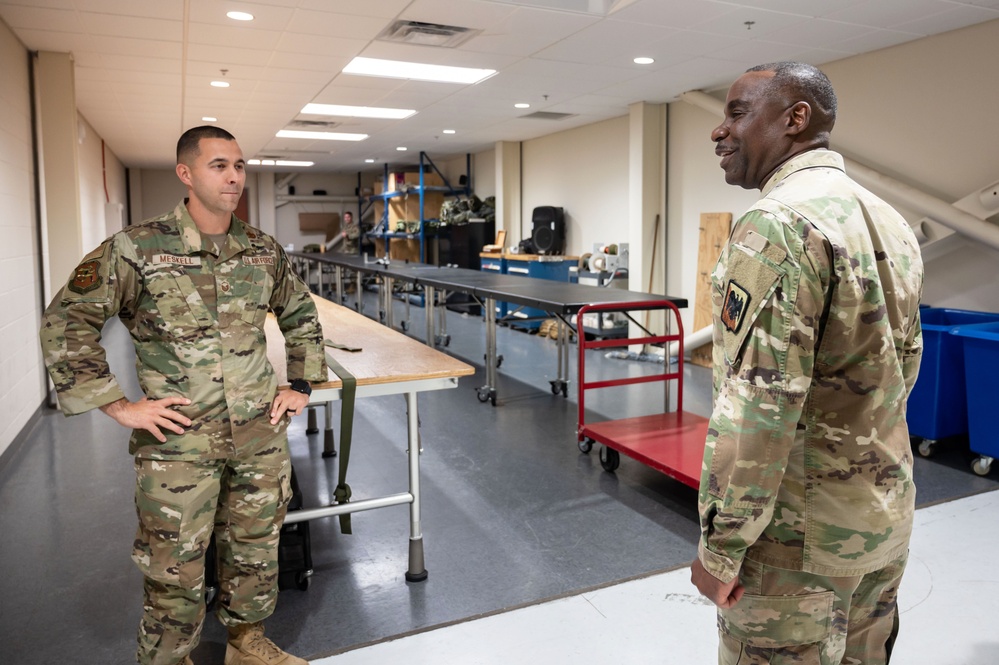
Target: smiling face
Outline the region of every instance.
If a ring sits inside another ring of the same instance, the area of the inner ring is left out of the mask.
[[[188,206],[194,216],[199,209],[215,218],[228,220],[230,214],[235,211],[242,193],[245,182],[245,164],[242,153],[236,141],[219,138],[203,138],[199,141],[197,153],[189,156],[176,167],[177,175],[188,188],[189,196]]]
[[[724,121],[710,135],[716,145],[715,152],[721,159],[720,165],[724,171],[727,183],[749,189],[760,189],[771,175],[793,154],[793,137],[788,131],[795,132],[794,106],[790,106],[780,93],[771,90],[770,81],[773,77],[773,71],[755,71],[744,74],[730,88],[726,101]]]

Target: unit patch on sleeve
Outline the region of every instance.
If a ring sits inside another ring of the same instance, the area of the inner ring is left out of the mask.
[[[721,320],[727,329],[734,334],[738,332],[747,312],[751,298],[748,292],[734,280],[730,280],[725,295],[721,310]]]
[[[77,267],[74,276],[69,285],[70,290],[79,294],[84,294],[93,290],[100,286],[103,280],[100,274],[100,260],[91,260],[82,263]]]

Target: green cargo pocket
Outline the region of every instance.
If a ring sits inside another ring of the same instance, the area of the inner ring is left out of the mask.
[[[825,641],[831,635],[833,606],[836,594],[832,591],[796,596],[762,596],[745,594],[733,608],[718,610],[720,629],[736,640],[750,646],[761,648],[776,648],[812,644]]]

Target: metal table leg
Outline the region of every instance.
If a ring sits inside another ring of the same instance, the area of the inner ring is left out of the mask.
[[[341,266],[338,265],[334,267],[335,273],[335,286],[336,292],[335,292],[337,304],[343,304],[344,300],[343,285],[343,276],[342,274],[343,270]]]
[[[335,439],[332,424],[332,403],[328,401],[324,404],[325,425],[324,436],[324,449],[322,455],[325,458],[330,458],[337,455],[335,444]]]
[[[480,402],[490,401],[495,408],[496,404],[496,389],[497,375],[496,322],[495,299],[486,297],[485,301],[486,317],[486,352],[485,359],[486,385],[478,389],[478,398]]]
[[[433,286],[425,285],[424,289],[426,334],[425,342],[429,347],[434,348],[435,344],[435,325],[432,306],[435,296],[435,290]]]
[[[410,510],[411,534],[409,544],[409,568],[405,576],[408,582],[420,582],[427,579],[428,573],[425,566],[421,519],[420,470],[420,448],[419,425],[417,406],[417,392],[406,393],[408,428],[409,479],[412,498]]]
[[[363,314],[363,303],[362,274],[360,270],[356,271],[356,289],[355,293],[356,299],[356,309],[358,312]]]
[[[393,297],[394,281],[391,277],[385,276],[383,280],[383,288],[382,301],[384,309],[384,324],[390,328],[394,328],[393,301]]]

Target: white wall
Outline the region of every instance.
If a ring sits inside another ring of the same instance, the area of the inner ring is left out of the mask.
[[[549,205],[565,207],[567,236],[565,251],[567,255],[578,255],[591,250],[594,243],[627,242],[629,231],[628,212],[629,198],[629,116],[612,119],[523,142],[523,182],[520,238],[530,237],[532,213],[535,207]]]
[[[83,138],[79,150],[80,199],[82,226],[82,244],[86,253],[97,246],[110,234],[106,224],[106,204],[115,203],[124,206],[127,200],[125,170],[121,163],[111,150],[103,144],[102,139],[81,114],[79,118]]]
[[[38,339],[38,332],[42,309],[40,281],[40,251],[37,241],[37,213],[35,205],[29,86],[28,53],[4,23],[0,22],[0,68],[5,73],[0,89],[0,207],[3,211],[0,221],[0,363],[0,454],[4,452],[45,399],[46,383]]]
[[[355,193],[357,186],[357,175],[347,174],[302,172],[290,183],[295,189],[295,195],[310,195],[317,190],[325,191],[328,196],[340,196],[342,200],[330,202],[292,202],[283,204],[276,212],[276,238],[282,246],[293,244],[296,250],[301,251],[304,245],[312,243],[321,244],[325,242],[325,233],[304,233],[300,231],[298,215],[303,212],[325,212],[342,214],[349,209],[356,218],[358,214],[358,200]],[[288,194],[288,187],[274,190],[277,196]],[[279,179],[285,174],[280,174]]]
[[[999,180],[999,125],[996,121],[999,91],[991,72],[999,61],[995,45],[999,42],[999,19],[824,66],[838,93],[841,111],[833,136],[834,146],[856,160],[879,169],[905,183],[952,203]],[[932,305],[999,312],[999,251],[971,241],[955,244],[955,251],[927,260],[923,301]],[[891,201],[912,221],[919,220],[898,201]]]
[[[995,120],[995,110],[999,105],[999,91],[986,73],[997,61],[995,47],[999,40],[999,20],[820,66],[832,80],[839,100],[838,121],[831,138],[833,148],[894,178],[951,202],[999,179],[999,124]],[[694,299],[698,242],[697,220],[699,212],[732,212],[736,217],[758,198],[758,193],[726,185],[708,136],[721,117],[680,101],[669,105],[669,228],[667,292]],[[924,301],[933,305],[999,312],[999,252],[970,242],[957,244],[957,251],[927,261]],[[899,201],[885,198],[913,223],[921,219]]]

